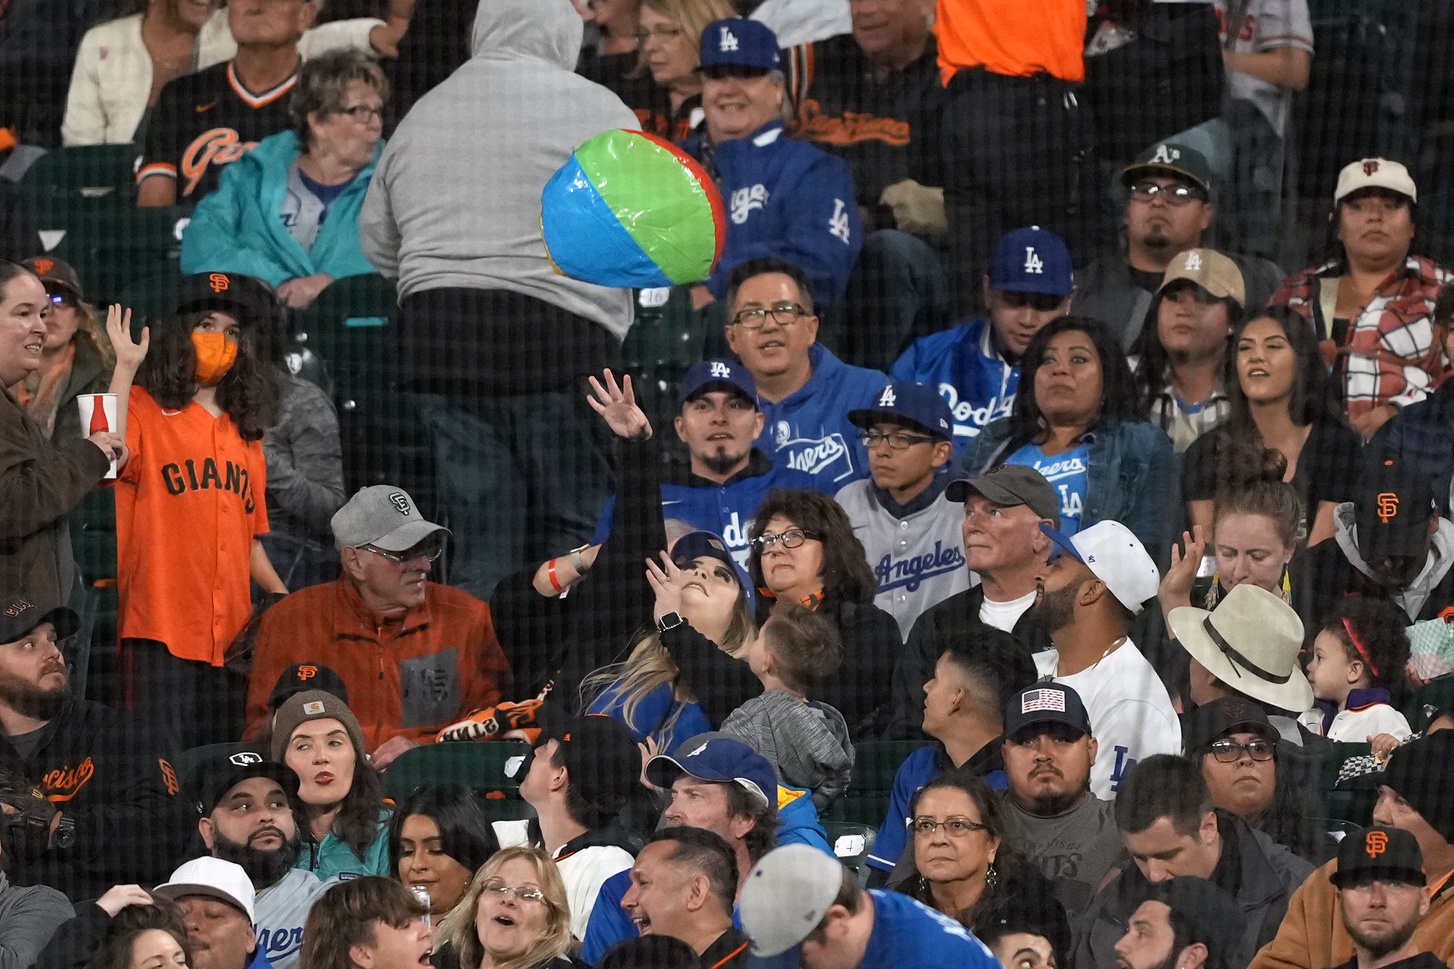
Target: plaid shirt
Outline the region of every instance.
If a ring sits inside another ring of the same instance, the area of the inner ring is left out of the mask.
[[[1344,344],[1336,347],[1325,337],[1325,354],[1330,360],[1341,357],[1341,391],[1350,419],[1356,420],[1388,402],[1400,407],[1422,399],[1442,381],[1449,366],[1434,332],[1431,313],[1442,287],[1454,279],[1454,275],[1424,257],[1409,256],[1401,269],[1389,275],[1349,326]],[[1321,280],[1337,278],[1344,271],[1340,262],[1335,261],[1289,276],[1272,299],[1270,304],[1286,306],[1305,317],[1320,336],[1332,332],[1331,320],[1324,320],[1320,300]]]

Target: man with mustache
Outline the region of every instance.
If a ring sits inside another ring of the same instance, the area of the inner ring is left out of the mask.
[[[335,882],[321,882],[313,872],[292,867],[300,854],[301,840],[291,807],[298,785],[297,775],[283,765],[266,759],[260,749],[248,744],[225,744],[208,748],[188,784],[201,814],[197,830],[212,857],[240,865],[251,881],[256,894],[254,929],[259,950],[275,969],[293,969],[298,964],[305,921],[316,899]]]
[[[1114,818],[1114,802],[1097,798],[1090,790],[1091,769],[1097,758],[1098,747],[1086,709],[1075,689],[1060,683],[1036,683],[1013,696],[1005,708],[1002,755],[1008,786],[1001,800],[1006,843],[1022,852],[1045,876],[1057,884],[1057,896],[1073,920],[1084,910],[1096,888],[1124,853]]]
[[[50,885],[76,901],[98,897],[114,884],[160,882],[171,869],[180,852],[185,813],[171,764],[152,747],[134,721],[112,709],[72,695],[67,665],[58,645],[77,631],[80,617],[66,607],[50,608],[14,595],[0,599],[0,773],[8,776],[9,786],[27,788],[33,793],[0,805],[10,829],[9,880],[18,885]]]

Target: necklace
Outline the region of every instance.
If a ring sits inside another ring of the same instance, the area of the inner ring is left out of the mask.
[[[1109,654],[1120,646],[1128,641],[1128,635],[1123,635],[1110,644],[1096,661],[1084,670],[1079,672],[1087,672],[1096,668]],[[1057,662],[1057,669],[1055,674],[1055,678],[1063,678],[1064,674],[1059,671],[1059,665]]]

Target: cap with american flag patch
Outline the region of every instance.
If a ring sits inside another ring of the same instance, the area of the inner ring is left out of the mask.
[[[1010,699],[1005,712],[1004,727],[1006,737],[1012,738],[1033,726],[1050,723],[1062,724],[1080,735],[1088,735],[1092,732],[1088,714],[1081,699],[1073,688],[1060,683],[1040,682],[1021,691]]]

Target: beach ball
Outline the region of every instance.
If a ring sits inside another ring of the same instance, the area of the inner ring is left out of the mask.
[[[548,255],[558,272],[575,279],[604,286],[642,289],[692,283],[709,276],[725,242],[725,214],[720,194],[703,168],[685,152],[665,140],[642,132],[617,129],[599,134],[580,146],[543,188],[541,222]]]

